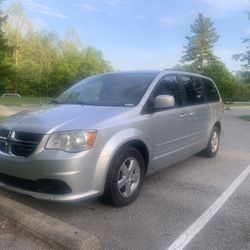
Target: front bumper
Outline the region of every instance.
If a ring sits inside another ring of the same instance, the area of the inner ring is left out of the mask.
[[[10,190],[29,195],[41,199],[63,201],[75,200],[93,197],[101,194],[103,190],[96,190],[97,185],[95,182],[96,160],[92,156],[91,150],[85,151],[80,153],[74,154],[64,152],[55,150],[42,150],[27,158],[23,158],[7,155],[0,152],[0,186]],[[54,191],[49,189],[49,183],[59,183],[58,186],[61,182],[66,185],[63,187],[70,187],[65,191]],[[45,188],[47,184],[48,189]],[[40,189],[36,187],[42,187]]]

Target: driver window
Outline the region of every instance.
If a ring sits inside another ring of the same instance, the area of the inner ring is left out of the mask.
[[[155,97],[159,95],[170,95],[174,97],[175,99],[175,106],[181,106],[182,104],[181,92],[179,87],[177,77],[175,76],[165,76],[165,77],[161,79],[159,83],[154,92],[153,96]]]

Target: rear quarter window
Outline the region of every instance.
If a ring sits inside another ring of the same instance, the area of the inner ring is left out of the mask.
[[[205,100],[205,96],[204,92],[203,85],[200,78],[199,77],[191,76],[181,76],[181,78],[184,88],[186,96],[187,104],[190,105],[202,104]]]
[[[216,102],[220,100],[219,94],[216,88],[214,83],[211,80],[207,79],[203,78],[205,79],[202,79],[203,83],[204,83],[204,87],[206,95],[206,98],[207,102]]]

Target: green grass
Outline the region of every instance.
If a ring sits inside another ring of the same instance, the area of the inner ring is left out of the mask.
[[[247,121],[250,121],[250,115],[246,116],[240,116],[240,119]]]
[[[40,97],[42,98],[36,97],[23,97],[19,98],[15,97],[0,97],[0,105],[16,106],[27,105],[32,105],[47,104],[54,98],[48,97]]]
[[[233,103],[228,104],[226,102],[225,105],[227,107],[237,107],[246,106],[250,106],[250,102],[235,102]]]

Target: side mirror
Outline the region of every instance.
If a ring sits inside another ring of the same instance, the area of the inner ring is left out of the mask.
[[[169,95],[159,95],[155,97],[154,102],[154,108],[157,109],[161,109],[173,107],[175,106],[175,98],[173,96]]]

